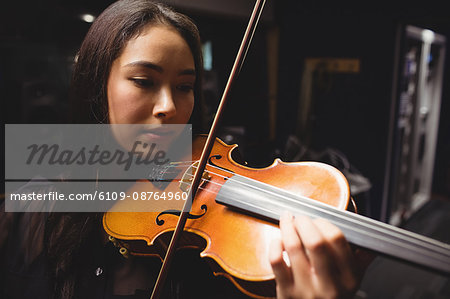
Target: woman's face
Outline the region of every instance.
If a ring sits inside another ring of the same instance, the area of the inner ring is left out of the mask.
[[[194,85],[196,80],[194,59],[188,44],[175,29],[164,25],[147,25],[139,36],[128,41],[120,56],[112,64],[107,84],[107,93],[110,124],[150,124],[154,125],[173,124],[186,124],[190,118],[194,105]]]

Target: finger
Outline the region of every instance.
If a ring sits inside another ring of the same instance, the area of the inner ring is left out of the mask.
[[[288,266],[283,258],[283,246],[280,238],[272,240],[270,245],[269,258],[270,263],[275,276],[276,283],[279,288],[284,289],[289,288],[293,283],[292,273],[290,267]]]
[[[287,253],[289,258],[291,270],[292,272],[294,283],[298,283],[309,284],[310,278],[310,265],[307,257],[303,248],[303,245],[295,227],[292,215],[288,214],[284,214],[280,219],[280,228],[283,246]]]
[[[314,219],[313,222],[323,237],[324,237],[336,256],[338,261],[342,262],[342,264],[348,265],[349,263],[354,264],[354,257],[349,244],[341,230],[336,226],[328,221],[324,219],[318,219]]]
[[[334,262],[332,251],[327,242],[319,230],[310,218],[302,216],[295,218],[295,225],[299,233],[301,240],[309,258],[310,263],[314,271],[313,273],[313,277],[319,288],[323,289],[324,291],[329,290],[334,291],[334,287],[336,283],[338,273],[337,268]]]
[[[359,276],[356,269],[356,261],[350,246],[342,232],[337,226],[324,219],[315,219],[313,222],[322,235],[326,240],[332,250],[335,257],[334,262],[340,274],[336,276],[340,278],[341,284],[347,290],[351,291],[358,286]]]

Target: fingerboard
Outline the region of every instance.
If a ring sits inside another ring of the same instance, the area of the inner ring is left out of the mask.
[[[338,209],[324,203],[290,193],[284,190],[243,176],[235,175],[227,180],[221,188],[216,198],[216,202],[241,211],[247,213],[255,215],[274,222],[278,222],[281,214],[288,211],[295,215],[303,215],[314,218],[324,218],[339,227],[349,242],[354,244],[377,252],[395,258],[442,273],[450,274],[450,245],[376,220],[347,211]]]

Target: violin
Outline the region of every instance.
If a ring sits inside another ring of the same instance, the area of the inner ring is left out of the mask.
[[[450,246],[422,236],[346,211],[350,202],[350,194],[348,182],[340,171],[329,165],[317,162],[295,162],[285,163],[278,159],[270,166],[260,169],[251,168],[236,162],[232,154],[237,145],[227,145],[219,139],[216,139],[203,175],[202,182],[194,200],[177,249],[194,248],[200,251],[200,256],[208,261],[216,276],[225,276],[243,293],[256,298],[275,297],[275,282],[268,256],[270,241],[280,234],[277,222],[281,213],[288,210],[296,214],[325,218],[339,227],[351,243],[403,260],[443,272],[450,273]],[[176,227],[180,211],[169,210],[160,212],[113,212],[114,209],[103,216],[104,229],[123,255],[152,256],[162,260],[170,237]],[[192,179],[192,167],[196,167],[194,163],[188,167],[176,165],[164,170],[172,172],[174,167],[183,172],[181,179],[172,181],[164,190],[185,190]],[[197,161],[207,136],[198,136],[193,143],[192,158]],[[140,184],[138,189],[130,188],[129,192],[138,192],[142,189],[156,193],[160,189],[151,182],[147,182],[143,188]],[[121,206],[115,206],[119,211]]]
[[[214,270],[214,274],[227,277],[243,292],[253,297],[275,296],[274,276],[268,258],[269,245],[272,239],[279,235],[278,225],[274,222],[254,217],[235,208],[231,201],[241,196],[264,195],[268,201],[276,200],[278,192],[287,192],[305,197],[311,197],[326,204],[342,209],[347,208],[349,197],[349,187],[345,178],[337,169],[322,163],[310,162],[284,163],[277,159],[271,166],[261,169],[254,169],[239,164],[233,160],[232,153],[237,145],[230,146],[217,139],[212,150],[202,183],[191,208],[190,215],[184,228],[185,235],[178,244],[179,248],[195,248],[201,251],[201,257],[206,258]],[[178,218],[177,213],[164,212],[132,213],[119,213],[109,212],[104,215],[103,224],[106,231],[121,249],[123,253],[145,256],[155,256],[162,260],[169,235],[174,231]],[[187,167],[181,181],[174,180],[165,190],[174,190],[187,186],[192,175]],[[197,160],[203,147],[206,137],[202,135],[193,141],[193,159]],[[149,182],[144,189],[157,191],[159,189]],[[262,185],[258,182],[264,183],[268,190],[260,189]],[[137,192],[131,188],[128,192]],[[255,212],[250,209],[245,212]],[[265,205],[264,201],[259,203]]]

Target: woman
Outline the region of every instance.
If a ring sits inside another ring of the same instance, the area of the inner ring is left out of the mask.
[[[145,0],[122,0],[111,5],[99,16],[90,29],[80,49],[74,69],[72,86],[75,106],[84,118],[76,121],[118,124],[184,124],[189,122],[197,112],[201,95],[202,61],[199,35],[196,26],[185,16],[174,12],[165,6]],[[106,240],[101,225],[101,215],[80,213],[56,213],[48,215],[42,214],[2,215],[1,225],[13,228],[1,231],[0,240],[1,250],[8,254],[17,249],[6,264],[5,283],[8,298],[25,298],[32,294],[36,298],[111,298],[147,298],[160,266],[159,262],[152,259],[123,259]],[[277,294],[278,298],[333,297],[351,296],[358,285],[359,277],[353,253],[340,230],[325,220],[314,220],[286,215],[280,220],[281,238],[273,242],[270,258],[277,284]],[[174,268],[169,277],[164,297],[188,298],[211,297],[235,298],[242,295],[227,282],[214,278],[196,253],[186,252],[175,257]],[[26,289],[19,287],[25,278]],[[287,251],[288,259],[283,258],[283,251]],[[193,267],[195,275],[188,275]]]

